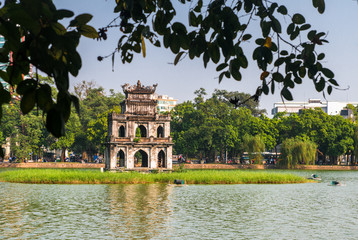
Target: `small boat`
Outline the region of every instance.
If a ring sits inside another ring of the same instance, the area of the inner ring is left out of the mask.
[[[311,177],[307,178],[312,180],[321,181],[322,180],[321,177],[320,177],[316,174],[312,174]]]
[[[333,180],[327,185],[330,186],[346,186],[345,182],[344,184],[340,182]]]
[[[184,180],[176,179],[174,180],[174,184],[180,184],[178,185],[185,184],[185,181]]]

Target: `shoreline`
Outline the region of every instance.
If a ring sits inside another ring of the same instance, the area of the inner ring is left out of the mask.
[[[0,163],[0,168],[35,168],[60,169],[99,169],[105,167],[105,163],[88,163],[56,162],[49,162],[41,163],[34,162],[30,163]],[[271,165],[253,164],[251,165],[247,164],[184,164],[184,169],[210,169],[214,170],[227,169],[250,169],[254,170],[275,169],[285,169],[279,167],[275,165]],[[345,171],[351,170],[353,171],[358,170],[358,166],[334,165],[299,165],[291,170],[310,170],[317,171],[322,170]],[[180,166],[177,164],[173,164],[173,166]]]

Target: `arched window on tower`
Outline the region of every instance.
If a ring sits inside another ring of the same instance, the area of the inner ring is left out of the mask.
[[[163,138],[164,136],[164,130],[162,126],[159,126],[157,129],[157,138]]]
[[[137,127],[135,135],[137,137],[147,137],[147,132],[146,128],[142,125],[141,125]]]
[[[124,126],[121,126],[119,129],[119,137],[125,137],[125,130]]]

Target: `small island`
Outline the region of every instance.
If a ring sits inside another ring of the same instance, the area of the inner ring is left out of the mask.
[[[21,169],[17,170],[7,171],[0,172],[0,182],[44,184],[145,184],[154,183],[173,184],[176,179],[181,179],[186,184],[282,184],[301,183],[314,182],[301,176],[288,173],[270,171],[250,170],[195,170],[171,172],[151,173],[134,172],[134,171],[121,173],[103,172],[96,170],[42,169]]]

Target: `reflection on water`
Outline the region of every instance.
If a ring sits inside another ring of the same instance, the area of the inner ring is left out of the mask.
[[[260,185],[201,185],[179,186],[159,184],[133,185],[45,185],[0,183],[0,239],[171,239],[358,239],[356,217],[358,210],[357,200],[358,194],[358,172],[319,172],[324,181],[320,183],[308,184]],[[327,184],[332,180],[346,181],[346,187],[332,187]],[[311,172],[295,172],[309,177]]]
[[[171,215],[171,209],[169,197],[172,187],[161,184],[148,184],[146,185],[109,185],[107,189],[108,195],[108,202],[110,207],[109,211],[110,215],[108,219],[108,226],[114,237],[119,238],[133,238],[138,237],[147,239],[160,236],[161,234],[170,232],[170,226],[167,224]]]

